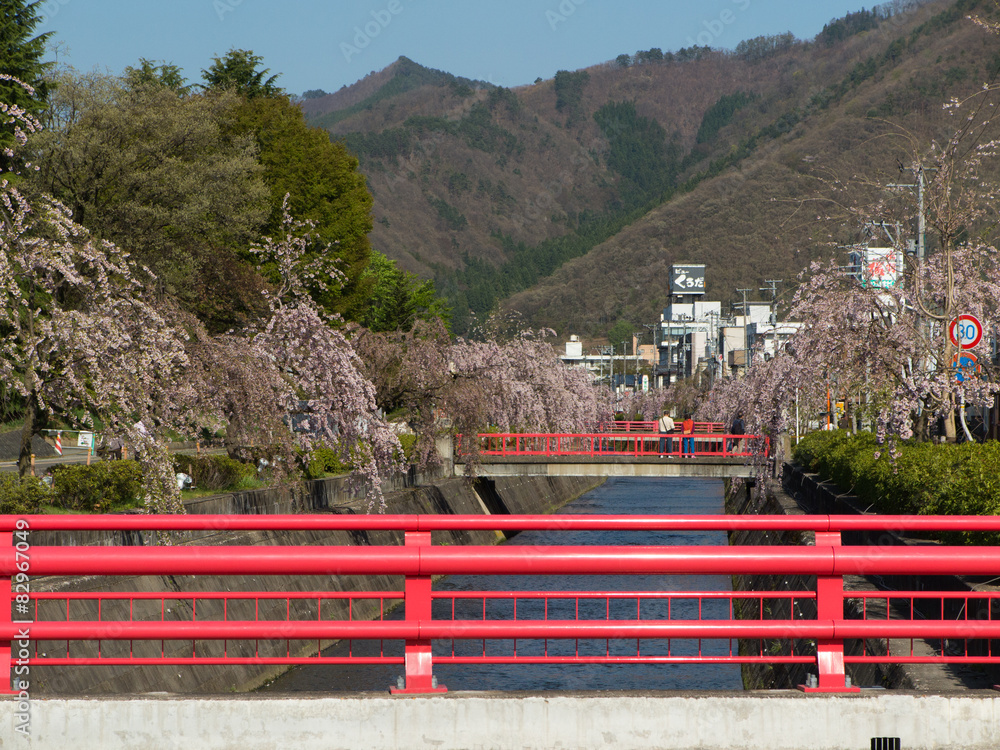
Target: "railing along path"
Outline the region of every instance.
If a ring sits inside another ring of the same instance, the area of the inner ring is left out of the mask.
[[[0,595],[9,600],[0,610],[0,685],[15,693],[23,667],[100,665],[297,664],[390,663],[404,666],[405,683],[393,692],[414,693],[442,691],[433,674],[434,664],[515,663],[796,663],[816,665],[819,683],[806,691],[839,692],[854,690],[845,680],[845,663],[998,663],[993,640],[1000,638],[1000,618],[992,617],[1000,593],[940,591],[843,591],[844,575],[1000,575],[1000,548],[988,546],[841,546],[841,531],[999,531],[999,517],[717,516],[430,516],[426,515],[82,516],[0,516]],[[521,591],[437,592],[431,577],[454,574],[517,575],[638,575],[768,574],[817,576],[814,591]],[[816,546],[433,546],[433,531],[527,530],[729,530],[815,531]],[[164,532],[206,530],[403,531],[404,545],[352,546],[222,546],[68,547],[31,545],[32,530],[136,530]],[[40,592],[31,588],[38,576],[348,576],[378,574],[399,575],[401,586],[392,590],[342,591]],[[323,656],[323,644],[336,640],[376,642],[378,655]],[[846,600],[862,601],[860,620],[845,617]],[[405,609],[403,619],[387,620],[387,612],[398,603]],[[935,644],[931,655],[913,647],[920,638]],[[302,641],[313,641],[312,653],[300,654]],[[900,652],[898,638],[910,644]]]

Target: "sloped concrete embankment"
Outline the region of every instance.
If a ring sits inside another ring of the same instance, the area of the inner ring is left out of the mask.
[[[727,487],[726,512],[730,514],[761,515],[853,515],[867,512],[857,499],[795,465],[785,464],[780,485],[770,484],[764,494],[740,482],[733,482]],[[996,682],[996,675],[980,667],[945,665],[855,665],[846,667],[855,685],[893,688],[943,690],[989,687]],[[930,590],[953,591],[993,590],[997,588],[981,581],[952,576],[900,575],[874,578],[847,576],[844,580],[844,591],[915,591]],[[808,673],[815,673],[815,665],[775,665],[745,665],[743,669],[744,686],[748,689],[781,689],[803,684]],[[733,590],[756,591],[815,591],[815,576],[733,576]],[[990,615],[986,604],[966,614],[961,601],[917,600],[914,604],[917,616],[933,619],[945,618],[989,619]],[[730,545],[815,544],[814,532],[763,532],[744,531],[730,533]],[[937,544],[932,540],[908,537],[900,531],[843,532],[842,543],[846,545],[862,544],[876,547]],[[850,641],[844,648],[847,654],[885,654],[885,641]],[[776,600],[765,609],[764,618],[783,619],[791,616],[789,602]],[[869,619],[886,618],[886,599],[874,599],[867,604]],[[941,647],[939,642],[914,641],[912,647],[917,655],[929,655]],[[862,618],[861,599],[848,599],[845,605],[845,618]],[[815,602],[796,600],[796,616],[815,617]],[[909,600],[896,599],[890,606],[903,608],[892,612],[893,617],[909,617]],[[909,639],[891,642],[892,653],[908,653],[911,647]],[[984,652],[990,645],[985,641],[968,641],[970,653]],[[741,642],[741,651],[760,652],[760,642]],[[777,643],[762,645],[774,653],[788,653]],[[746,617],[755,618],[761,616],[747,606]],[[993,654],[1000,644],[993,642]],[[992,618],[1000,616],[995,608]]]
[[[167,691],[177,693],[211,693],[252,690],[286,670],[282,665],[166,666],[104,666],[34,667],[30,675],[33,694],[98,694]],[[443,479],[432,485],[400,489],[387,495],[388,512],[403,514],[468,514],[485,515],[550,513],[601,483],[593,478],[523,477],[468,483],[461,479]],[[247,576],[238,578],[209,576],[137,576],[106,578],[46,578],[32,581],[33,591],[78,592],[154,592],[283,591],[294,592],[402,590],[402,579],[390,576]],[[189,512],[257,514],[300,510],[356,514],[368,513],[368,500],[349,491],[343,480],[331,479],[312,483],[299,493],[276,489],[196,501],[188,505]],[[402,545],[403,532],[291,531],[236,532],[221,530],[178,535],[174,543],[224,545]],[[100,620],[127,620],[131,606],[136,619],[193,620],[191,602],[153,600],[101,604]],[[90,534],[58,535],[38,531],[31,535],[31,544],[140,544],[149,540],[139,535]],[[281,599],[266,603],[246,599],[230,601],[225,614],[228,619],[285,619],[287,602]],[[504,539],[497,531],[434,533],[435,544],[493,544]],[[225,644],[225,653],[231,656],[265,656],[284,655],[284,643]],[[166,643],[161,648],[169,654],[222,656],[224,643]],[[39,652],[96,657],[96,645],[60,642],[39,642]],[[98,619],[98,602],[83,600],[70,603],[70,619]],[[222,603],[205,600],[196,601],[197,620],[223,620]],[[40,619],[66,619],[66,602],[41,602]],[[322,618],[347,619],[347,602],[323,601]],[[378,617],[379,602],[353,604],[352,619]],[[316,600],[292,602],[292,616],[317,617]],[[103,642],[102,656],[129,656],[129,643]],[[157,657],[162,645],[158,643],[135,643],[133,656]],[[317,642],[291,642],[288,646],[294,655],[316,654]]]

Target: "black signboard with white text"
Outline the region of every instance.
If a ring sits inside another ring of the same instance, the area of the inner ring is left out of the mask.
[[[685,264],[687,265],[672,265],[670,273],[670,295],[700,295],[705,294],[705,265]]]

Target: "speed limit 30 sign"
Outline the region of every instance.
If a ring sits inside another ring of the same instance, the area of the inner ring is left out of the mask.
[[[961,349],[970,349],[975,347],[981,342],[983,335],[983,327],[979,319],[972,315],[963,314],[952,320],[949,325],[948,330],[949,339],[953,344]]]

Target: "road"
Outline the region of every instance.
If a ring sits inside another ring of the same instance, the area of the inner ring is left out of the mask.
[[[49,467],[60,464],[74,464],[87,463],[87,449],[72,447],[63,447],[63,456],[56,456],[41,458],[36,457],[35,464],[35,473],[39,476],[43,475]],[[0,472],[17,472],[17,460],[4,459],[0,463]],[[218,448],[210,449],[202,448],[201,455],[220,454],[225,455],[227,450]],[[193,447],[171,451],[171,453],[188,454],[195,454],[196,450]],[[95,455],[90,458],[92,463],[101,462],[101,458]]]

